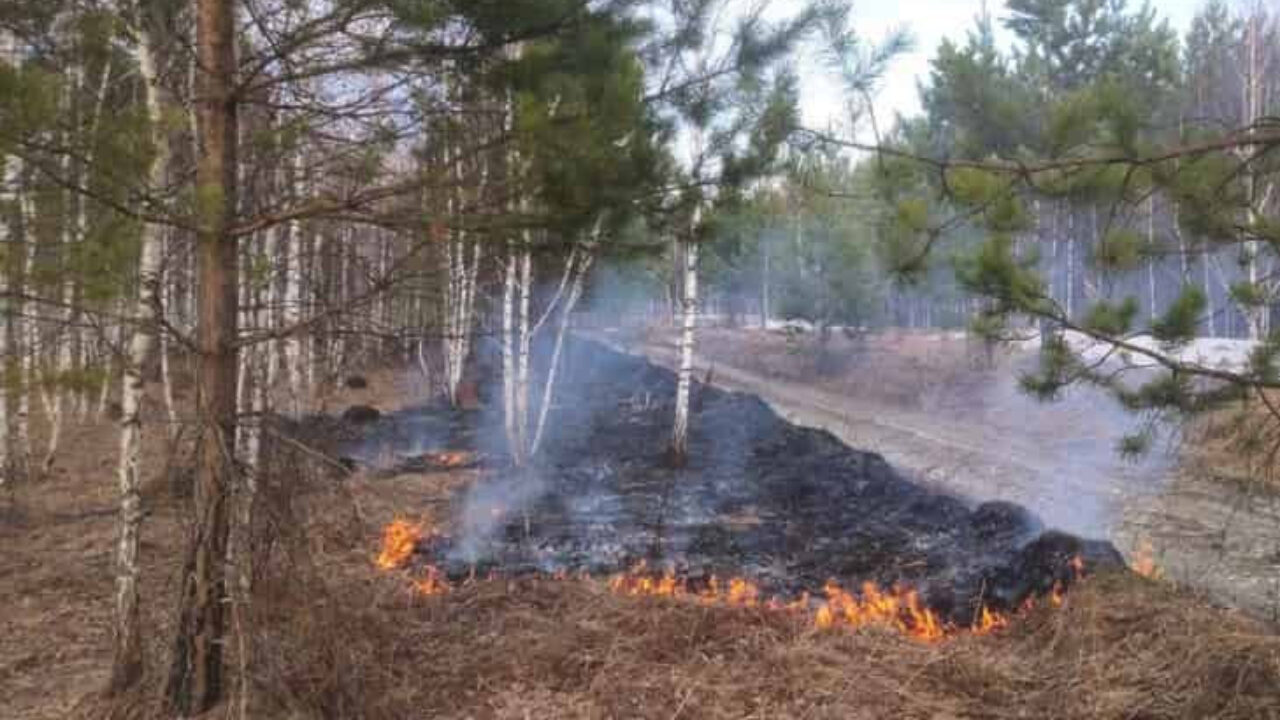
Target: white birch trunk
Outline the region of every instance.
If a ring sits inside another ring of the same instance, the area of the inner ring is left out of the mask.
[[[1261,20],[1259,9],[1255,9],[1254,13],[1246,22],[1246,50],[1247,54],[1242,103],[1244,125],[1251,135],[1255,131],[1254,125],[1261,121],[1264,113],[1263,92],[1259,35]],[[1246,320],[1249,340],[1260,341],[1265,337],[1267,308],[1269,295],[1261,283],[1266,282],[1260,277],[1259,262],[1260,243],[1255,239],[1245,241],[1244,251],[1246,266],[1247,280],[1255,295],[1254,302],[1240,303],[1240,309]],[[1247,224],[1250,228],[1258,228],[1260,221],[1259,204],[1258,170],[1250,165],[1245,173],[1246,199],[1248,203]],[[1247,160],[1257,151],[1255,146],[1248,146],[1240,150],[1241,160]]]
[[[170,362],[169,332],[166,327],[158,327],[159,356],[163,397],[168,419],[167,437],[171,441],[176,438],[178,430],[178,414],[174,394]],[[157,320],[169,320],[165,317],[173,299],[173,289],[163,276],[159,278],[160,288],[160,303]],[[170,236],[167,230],[162,237],[162,256],[161,267],[162,273],[166,262],[171,261]]]
[[[21,296],[18,302],[19,325],[18,358],[19,378],[17,396],[15,444],[13,455],[18,467],[19,474],[26,475],[31,469],[30,405],[35,379],[35,359],[38,341],[38,327],[33,315],[34,307],[29,298],[34,291],[32,283],[35,255],[35,238],[31,230],[31,221],[34,216],[34,210],[30,194],[20,191],[19,204],[19,222],[22,227],[21,261],[23,266],[19,291]]]
[[[0,264],[0,369],[1,377],[8,377],[10,354],[9,340],[13,329],[12,302],[6,295],[9,289],[8,272],[11,266],[5,257]],[[0,488],[7,484],[11,471],[10,443],[9,390],[6,383],[0,383]],[[0,205],[12,206],[16,199],[17,191],[24,169],[20,157],[0,157],[4,167],[3,174],[0,178]],[[9,30],[0,28],[0,62],[16,67],[20,61],[16,38]],[[6,248],[10,246],[18,234],[5,217],[0,219],[0,240]]]
[[[102,334],[99,362],[103,365],[108,378],[112,377],[113,368],[113,358],[117,353],[113,350],[123,346],[126,336],[126,329],[124,325],[118,323],[106,329]],[[105,415],[110,398],[112,383],[108,381],[101,384],[95,415],[99,420]],[[114,311],[122,315],[129,311],[123,300],[119,300],[114,303]]]
[[[1156,268],[1156,260],[1154,254],[1148,258],[1148,277],[1150,312],[1150,318],[1154,322],[1158,316],[1157,299]],[[1148,206],[1147,240],[1149,251],[1154,253],[1155,233],[1154,225],[1155,217],[1155,198],[1153,194],[1149,199]]]
[[[518,348],[515,386],[516,432],[520,450],[519,455],[522,464],[529,458],[529,409],[531,332],[529,323],[532,288],[532,253],[529,243],[527,230],[520,251],[519,308],[517,327]]]
[[[678,463],[682,463],[687,459],[690,394],[693,370],[698,293],[697,277],[698,245],[696,241],[696,234],[701,221],[701,205],[695,208],[685,252],[685,261],[683,272],[681,315],[680,359],[671,449],[673,459]]]
[[[1211,258],[1209,250],[1205,250],[1201,255],[1202,265],[1202,276],[1203,290],[1207,300],[1208,326],[1210,337],[1218,337],[1217,318],[1217,313],[1214,305],[1210,269]]]
[[[302,388],[308,395],[303,398],[304,402],[318,385],[321,374],[321,360],[316,351],[317,338],[312,338],[303,351],[304,358],[298,362],[305,370],[302,384]],[[323,271],[323,259],[326,251],[325,244],[325,234],[317,231],[314,235],[314,248],[308,264],[308,274],[309,286],[314,286],[320,282]]]
[[[142,654],[138,601],[140,530],[142,518],[140,445],[142,437],[141,405],[144,389],[142,372],[153,345],[153,335],[157,330],[164,230],[161,226],[149,224],[144,227],[140,257],[138,293],[134,314],[138,324],[126,354],[121,392],[120,453],[117,475],[120,495],[119,537],[116,550],[115,609],[115,658],[112,676],[112,688],[120,692],[135,683],[141,676]],[[156,188],[163,186],[169,155],[169,142],[163,129],[162,104],[159,95],[157,54],[152,35],[145,26],[139,29],[138,64],[143,81],[147,111],[155,150],[149,172],[149,187]]]
[[[502,310],[502,343],[504,429],[509,451],[515,464],[520,465],[520,448],[516,431],[515,382],[515,350],[516,346],[515,325],[515,311],[518,255],[514,240],[508,242],[508,249],[504,271]]]
[[[470,353],[472,329],[474,324],[474,309],[476,286],[482,254],[482,242],[478,239],[469,241],[465,231],[459,230],[445,242],[445,254],[447,279],[445,302],[445,330],[444,347],[446,392],[452,405],[458,405],[458,391]],[[483,194],[487,183],[487,169],[482,168],[479,193]],[[452,216],[455,210],[452,198],[448,215]],[[460,184],[462,180],[460,169],[455,180]]]
[[[771,299],[770,296],[770,259],[767,245],[762,241],[762,254],[763,260],[762,283],[761,312],[761,328],[767,330],[769,326],[770,310]]]
[[[8,343],[11,328],[11,317],[9,311],[9,300],[3,299],[8,290],[6,268],[0,265],[0,378],[8,375],[9,352]],[[5,383],[0,382],[0,489],[7,483],[10,475],[9,456],[10,432],[8,406],[9,391]],[[7,243],[8,227],[4,222],[0,221],[0,228],[5,234],[3,241]],[[3,177],[4,188],[8,188],[10,179],[7,165],[4,179]],[[1,194],[7,190],[0,190]]]
[[[1074,211],[1068,207],[1067,216],[1066,259],[1066,286],[1065,290],[1066,314],[1069,320],[1074,317],[1075,279],[1075,248],[1074,225]]]
[[[258,324],[260,329],[266,333],[276,330],[280,297],[278,278],[275,272],[280,245],[280,228],[272,228],[268,233],[264,249],[264,258],[268,271],[265,286],[262,291],[263,303],[258,312]],[[261,401],[266,405],[270,394],[276,391],[279,378],[279,365],[281,342],[274,338],[265,342],[262,351],[262,372],[263,384]]]
[[[580,251],[575,247],[568,258],[566,272],[572,274],[568,292],[563,301],[552,353],[549,363],[534,434],[530,449],[530,456],[536,455],[544,435],[546,423],[554,397],[554,388],[564,344],[572,319],[572,314],[582,294],[585,278],[594,260],[594,252],[602,225],[602,221],[598,220],[588,247]]]
[[[287,241],[284,248],[286,269],[282,305],[283,323],[285,327],[295,328],[301,319],[301,297],[303,240],[301,224],[294,219],[287,224]],[[291,332],[284,340],[284,359],[288,376],[288,390],[290,401],[289,413],[296,418],[303,410],[301,401],[305,379],[303,367],[302,339],[299,333]],[[295,152],[291,160],[293,169],[289,174],[290,194],[295,200],[300,197],[299,186],[303,184],[301,176],[302,168],[299,152]]]

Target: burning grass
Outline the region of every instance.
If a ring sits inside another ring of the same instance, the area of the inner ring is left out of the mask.
[[[1280,713],[1280,640],[1252,624],[1131,574],[1098,575],[1077,587],[1061,609],[1035,608],[997,635],[962,635],[947,643],[919,643],[875,624],[850,632],[822,632],[784,613],[614,593],[604,584],[533,579],[480,581],[455,588],[448,596],[424,600],[398,584],[372,608],[355,599],[334,608],[351,617],[331,621],[357,636],[345,641],[341,632],[311,639],[333,645],[328,660],[309,652],[313,666],[293,662],[293,671],[316,682],[340,676],[323,663],[356,661],[345,686],[364,684],[359,708],[349,707],[343,717],[627,718],[939,718],[1270,718]]]
[[[673,570],[655,572],[643,562],[629,572],[612,575],[606,585],[612,594],[630,597],[649,597],[696,603],[704,606],[761,611],[782,615],[821,630],[875,627],[890,629],[921,642],[934,643],[965,633],[983,635],[1007,628],[1016,618],[982,604],[967,627],[949,623],[924,604],[916,590],[898,584],[885,590],[872,581],[862,582],[859,593],[848,592],[831,579],[825,585],[822,599],[813,599],[806,593],[793,599],[766,598],[758,584],[742,576],[722,580],[713,575],[701,583],[677,576]],[[384,527],[380,551],[374,563],[381,571],[401,570],[410,564],[417,543],[435,531],[424,530],[424,524],[398,518]],[[410,583],[415,592],[424,596],[445,595],[455,589],[444,572],[434,565],[426,565]],[[1084,579],[1084,561],[1076,555],[1065,562],[1072,584]],[[1047,595],[1050,607],[1061,607],[1065,602],[1066,587],[1058,581]],[[585,572],[572,577],[565,572],[543,577],[539,580],[596,582]],[[1034,610],[1038,602],[1030,595],[1021,609],[1024,614]],[[497,580],[497,574],[489,573],[487,581]],[[477,581],[474,570],[467,583]]]

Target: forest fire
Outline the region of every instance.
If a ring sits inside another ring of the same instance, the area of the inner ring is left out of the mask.
[[[1151,579],[1160,579],[1163,575],[1163,571],[1156,563],[1154,549],[1149,540],[1143,539],[1137,544],[1130,562],[1132,569],[1141,576]]]
[[[918,590],[898,584],[886,589],[871,581],[863,582],[856,593],[846,590],[832,579],[824,585],[821,599],[803,593],[794,599],[768,598],[757,583],[744,577],[693,579],[679,577],[672,569],[657,574],[642,561],[629,571],[610,576],[606,584],[609,591],[619,596],[666,598],[719,607],[752,609],[801,615],[816,629],[883,627],[895,630],[913,639],[933,643],[961,633],[984,635],[1009,627],[1016,614],[1001,612],[983,604],[969,625],[947,622],[924,603]],[[421,525],[400,518],[384,527],[382,545],[376,564],[383,571],[406,568],[417,542],[428,534]],[[410,582],[418,595],[431,596],[448,594],[456,587],[436,565],[425,565],[421,577]],[[563,570],[536,576],[542,580],[591,582],[596,579],[585,572],[573,574]],[[1066,584],[1058,580],[1047,595],[1051,607],[1061,607],[1066,601]],[[1066,562],[1072,581],[1084,578],[1084,563],[1078,555]],[[1035,597],[1026,598],[1019,610],[1027,613],[1036,607]],[[475,582],[474,570],[464,582]],[[498,576],[491,572],[486,579],[493,580]]]
[[[651,452],[668,441],[669,423],[658,406],[632,402],[636,396],[669,396],[675,391],[669,372],[585,342],[572,348],[591,402],[566,405],[561,432],[586,441],[549,444],[546,463],[535,478],[516,477],[495,466],[477,476],[454,498],[450,512],[456,536],[442,534],[415,520],[397,519],[384,529],[376,566],[400,573],[414,595],[433,596],[458,592],[477,580],[500,579],[514,592],[526,583],[582,581],[617,595],[783,614],[800,626],[822,629],[884,628],[919,641],[936,642],[957,635],[995,633],[1028,609],[1060,606],[1073,583],[1087,572],[1124,567],[1123,557],[1109,544],[1046,528],[1034,514],[1010,502],[993,502],[971,507],[956,498],[921,487],[896,472],[881,456],[850,448],[832,435],[788,423],[755,397],[701,389],[699,464],[674,475]],[[464,447],[471,417],[450,414],[439,427],[432,412],[413,410],[388,419],[378,430],[392,444],[430,427],[453,448]],[[419,453],[387,473],[419,471],[427,456]]]
[[[413,582],[413,587],[417,593],[428,596],[446,594],[452,589],[452,585],[448,581],[440,570],[434,566],[427,566],[424,572],[424,576],[420,579]]]
[[[896,587],[886,592],[870,581],[863,583],[860,595],[855,595],[844,590],[833,582],[828,582],[824,590],[827,600],[818,610],[814,620],[819,628],[842,626],[857,628],[874,625],[892,627],[910,636],[927,641],[939,641],[946,632],[945,626],[932,610],[922,607],[918,593],[913,590]]]
[[[939,641],[950,635],[966,631],[976,634],[986,634],[1009,625],[1011,617],[983,605],[972,627],[962,628],[947,624],[933,611],[923,605],[917,591],[899,586],[885,591],[872,581],[863,583],[858,594],[848,592],[831,580],[824,587],[825,600],[814,601],[807,593],[789,602],[774,598],[762,601],[759,587],[750,580],[733,577],[725,584],[713,577],[704,589],[695,591],[669,571],[657,577],[647,573],[642,563],[635,572],[612,576],[608,587],[617,594],[632,596],[649,596],[691,599],[704,604],[809,614],[811,623],[818,629],[843,628],[854,629],[871,626],[889,627],[916,639],[928,642]]]
[[[456,469],[471,466],[477,462],[477,455],[473,452],[456,450],[424,453],[419,457],[423,462],[444,469]]]
[[[397,569],[406,565],[418,540],[422,538],[424,534],[423,526],[403,519],[395,519],[384,528],[380,553],[375,562],[380,569],[387,570]]]

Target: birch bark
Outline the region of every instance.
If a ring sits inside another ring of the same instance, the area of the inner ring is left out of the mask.
[[[690,393],[692,380],[698,296],[697,267],[699,248],[696,237],[701,221],[702,210],[699,204],[695,208],[685,249],[685,259],[682,284],[680,358],[671,450],[673,462],[682,465],[687,461]]]
[[[125,360],[121,392],[120,453],[117,474],[120,497],[115,586],[114,656],[110,687],[113,692],[122,692],[135,685],[142,675],[143,659],[138,592],[140,535],[142,518],[140,445],[142,437],[141,405],[144,391],[143,367],[152,350],[158,317],[164,229],[154,223],[144,226],[139,266],[139,281],[134,313],[137,326],[132,336]],[[144,18],[137,32],[139,40],[137,59],[142,80],[153,149],[148,176],[149,189],[163,186],[170,153],[168,138],[163,128],[162,116],[164,104],[159,83],[159,56],[155,35]]]

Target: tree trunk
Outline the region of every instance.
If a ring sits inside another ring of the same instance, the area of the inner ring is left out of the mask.
[[[682,331],[680,341],[680,359],[672,440],[670,449],[672,462],[681,466],[687,461],[690,394],[692,380],[696,321],[698,300],[697,265],[699,248],[695,238],[701,219],[701,205],[695,207],[688,240],[685,244],[681,312]]]
[[[24,189],[19,189],[18,209],[21,234],[18,249],[21,267],[17,280],[17,288],[20,299],[18,303],[18,325],[17,346],[18,376],[15,445],[12,455],[17,467],[17,475],[26,477],[31,470],[30,408],[35,372],[34,362],[38,341],[38,329],[34,315],[34,305],[29,298],[35,294],[33,283],[35,252],[35,241],[33,224],[34,204],[30,194]]]
[[[585,277],[589,271],[594,259],[594,251],[600,228],[598,224],[590,243],[586,249],[580,251],[575,248],[567,262],[573,275],[568,292],[562,308],[551,358],[549,362],[539,413],[530,450],[530,455],[536,454],[541,444],[549,412],[554,396],[554,388],[563,347],[572,318],[572,314],[582,294]]]
[[[458,391],[470,352],[472,327],[474,323],[474,305],[476,285],[482,253],[482,241],[477,239],[469,240],[465,230],[447,230],[445,245],[446,290],[444,299],[445,323],[444,353],[446,392],[451,405],[458,406]],[[453,179],[457,187],[461,187],[463,180],[461,160],[447,158],[450,149],[446,148],[446,162],[452,166]],[[451,191],[448,198],[446,215],[451,221],[462,205]],[[487,172],[481,169],[479,193],[484,194],[487,179]]]
[[[142,512],[140,451],[142,432],[140,409],[144,391],[143,368],[152,349],[157,325],[165,228],[156,224],[144,226],[140,256],[138,293],[134,313],[137,324],[125,358],[121,396],[120,455],[117,473],[120,495],[119,533],[116,556],[114,639],[115,648],[110,691],[120,693],[132,687],[142,675],[143,659],[138,600],[139,555]],[[148,121],[154,152],[148,174],[149,189],[163,187],[171,149],[163,122],[163,106],[159,84],[159,55],[155,37],[144,16],[138,29],[138,65],[143,82]]]
[[[762,277],[761,300],[761,328],[767,330],[769,326],[770,308],[771,301],[770,294],[770,259],[768,249],[767,241],[762,241],[761,248],[763,262]]]
[[[1075,261],[1074,210],[1068,207],[1067,216],[1067,235],[1065,239],[1066,247],[1066,276],[1065,299],[1065,309],[1067,318],[1071,320],[1074,316],[1075,282]]]
[[[519,464],[519,446],[516,432],[515,409],[515,290],[517,282],[517,253],[514,240],[509,240],[505,262],[502,307],[502,340],[501,344],[503,371],[503,395],[504,429],[510,455],[515,463]]]
[[[0,377],[8,377],[10,366],[10,339],[13,318],[11,308],[11,300],[7,298],[9,272],[12,266],[9,258],[0,256]],[[7,383],[0,382],[0,489],[9,481],[11,472],[9,398],[10,390]],[[23,164],[18,157],[2,157],[4,171],[0,179],[0,208],[13,208],[15,199],[10,190],[17,187],[23,174]],[[17,67],[20,60],[15,36],[6,28],[0,28],[0,61]],[[8,247],[19,234],[16,219],[11,216],[0,216],[0,243]]]
[[[532,289],[532,252],[527,230],[520,248],[520,271],[518,288],[519,298],[519,307],[516,331],[518,340],[517,345],[515,393],[516,432],[519,451],[517,457],[521,466],[529,459],[529,421],[530,363],[531,346],[530,309]]]
[[[301,223],[295,220],[287,224],[287,241],[283,252],[287,254],[282,309],[284,327],[296,327],[301,318],[301,298],[303,239]],[[293,417],[300,417],[302,410],[302,398],[305,382],[301,333],[290,332],[284,340],[284,360],[287,368],[290,404],[290,412]],[[289,173],[289,194],[295,203],[301,195],[300,187],[305,188],[302,176],[301,150],[295,150],[291,158],[291,169]]]
[[[1207,249],[1201,254],[1202,268],[1202,276],[1203,288],[1206,299],[1207,306],[1209,337],[1218,337],[1217,316],[1214,304],[1211,280],[1210,267],[1211,259],[1210,257],[1211,251]]]
[[[1255,123],[1261,120],[1263,108],[1262,97],[1262,77],[1260,61],[1259,27],[1261,20],[1257,11],[1246,22],[1246,50],[1247,54],[1242,104],[1244,126],[1252,135]],[[1249,340],[1260,341],[1265,336],[1265,303],[1257,302],[1259,298],[1255,296],[1241,306],[1241,310],[1246,318]],[[1246,223],[1251,228],[1257,228],[1259,223],[1257,169],[1251,164],[1245,167],[1246,199],[1248,206]],[[1259,244],[1257,240],[1247,240],[1245,246],[1247,281],[1255,294],[1261,291],[1258,262]],[[1249,147],[1243,149],[1242,160],[1252,156],[1257,148]]]
[[[1150,315],[1152,322],[1156,320],[1158,312],[1157,304],[1156,257],[1154,253],[1148,260],[1148,276]],[[1153,194],[1148,200],[1147,241],[1149,250],[1154,252],[1155,234],[1155,197]]]
[[[233,93],[235,66],[234,0],[196,0],[196,59],[199,69],[196,107],[198,146],[196,174],[198,215],[198,324],[197,413],[200,429],[194,492],[194,533],[181,587],[177,633],[166,697],[172,710],[189,716],[210,709],[223,695],[222,654],[225,631],[224,613],[226,600],[225,564],[228,529],[227,501],[235,470],[231,455],[235,440],[237,283],[236,243],[230,231],[235,216],[237,187],[237,103]]]

